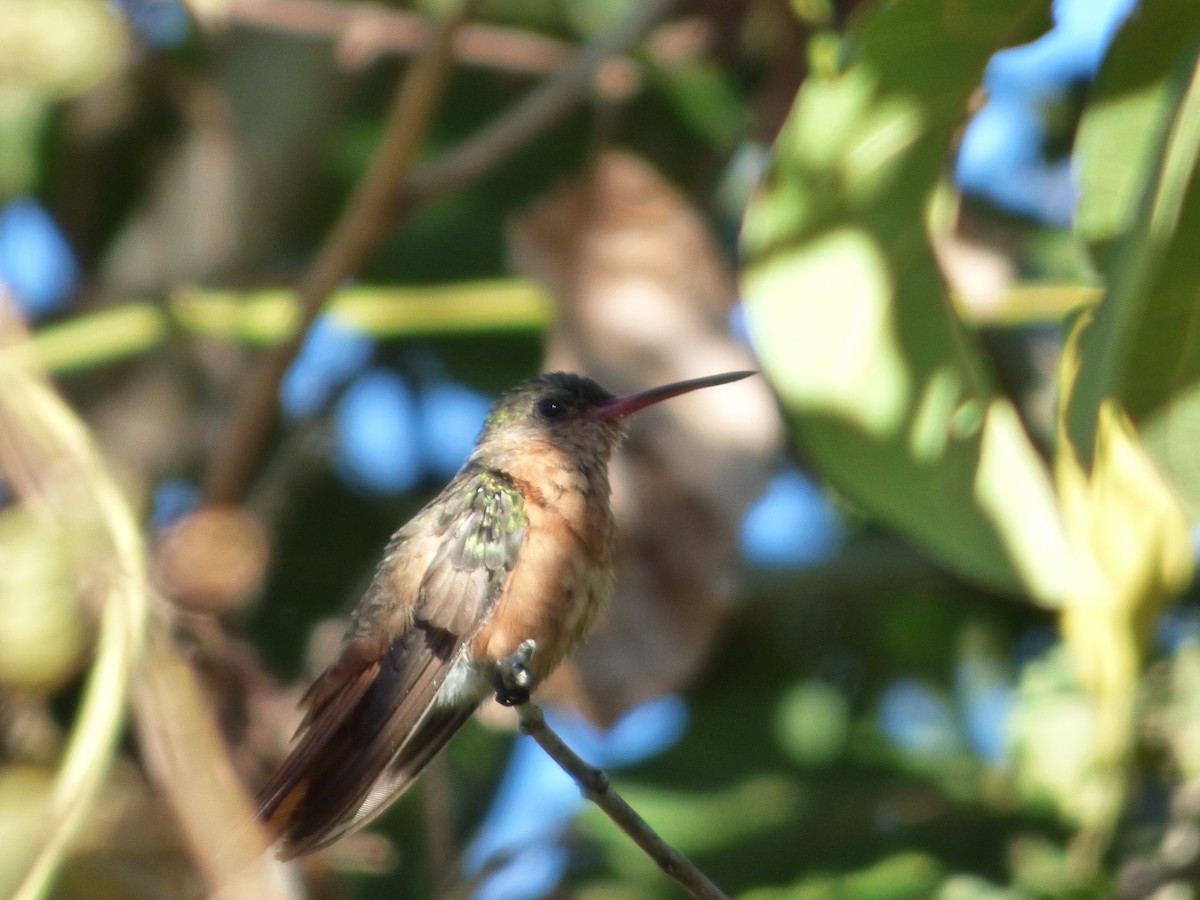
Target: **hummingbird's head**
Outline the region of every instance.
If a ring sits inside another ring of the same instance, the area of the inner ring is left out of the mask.
[[[488,448],[516,450],[551,445],[576,454],[591,456],[605,462],[624,435],[630,415],[642,408],[689,391],[739,380],[755,373],[736,372],[679,382],[622,397],[616,397],[592,379],[572,373],[553,372],[525,382],[500,397],[489,414],[479,439],[479,451]]]
[[[596,416],[595,412],[617,398],[592,379],[570,373],[554,372],[526,381],[501,396],[492,407],[479,439],[479,450],[493,449],[518,451],[548,445],[576,453],[586,451],[606,457],[619,441],[624,431],[621,419]]]

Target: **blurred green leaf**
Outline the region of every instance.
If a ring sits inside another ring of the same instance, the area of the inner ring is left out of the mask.
[[[1104,260],[1113,243],[1129,233],[1135,220],[1190,73],[1190,58],[1195,54],[1200,26],[1200,8],[1188,0],[1159,0],[1145,5],[1127,20],[1114,39],[1089,92],[1089,99],[1080,122],[1074,147],[1080,191],[1075,224],[1078,232]]]
[[[730,82],[728,74],[707,59],[693,59],[681,63],[652,65],[651,71],[656,84],[666,95],[680,117],[706,141],[716,147],[731,147],[744,130],[746,111],[740,98]]]
[[[915,900],[932,896],[942,878],[942,867],[936,859],[927,855],[915,853],[902,853],[884,859],[869,868],[845,875],[817,875],[808,877],[792,886],[777,888],[758,888],[741,895],[743,900]]]
[[[1025,900],[1024,895],[992,884],[981,878],[964,875],[954,875],[946,879],[940,886],[935,896],[935,900]]]
[[[54,102],[83,92],[116,71],[126,51],[126,37],[119,18],[103,4],[88,0],[0,0],[0,197],[33,191],[41,164],[40,142]]]
[[[1033,809],[1051,809],[1077,822],[1083,817],[1080,805],[1087,779],[1096,724],[1095,710],[1074,676],[1065,648],[1059,648],[1025,666],[1019,682],[1017,700],[1010,722],[1010,731],[1021,799]]]
[[[1170,720],[1168,731],[1174,758],[1186,779],[1193,780],[1200,776],[1200,641],[1193,637],[1184,643],[1170,664],[1170,696],[1167,714]]]
[[[1078,144],[1083,163],[1081,229],[1094,242],[1107,289],[1101,302],[1076,320],[1060,366],[1061,403],[1056,469],[1064,517],[1082,569],[1077,593],[1063,613],[1063,631],[1078,677],[1092,702],[1093,732],[1083,759],[1075,762],[1083,781],[1058,799],[1085,828],[1075,843],[1076,862],[1097,869],[1124,807],[1134,752],[1139,682],[1162,610],[1191,582],[1195,556],[1189,524],[1174,492],[1159,473],[1169,472],[1195,512],[1200,511],[1200,468],[1193,462],[1200,433],[1200,358],[1198,350],[1200,271],[1194,248],[1200,237],[1200,210],[1195,183],[1200,147],[1200,12],[1173,2],[1151,4],[1123,31],[1106,62],[1095,102],[1086,115]]]
[[[781,746],[790,758],[803,765],[818,766],[831,762],[839,756],[845,748],[850,732],[850,714],[849,703],[843,692],[833,685],[817,681],[807,681],[791,687],[781,699],[776,716],[775,734]]]
[[[48,521],[34,516],[19,505],[0,510],[0,683],[30,689],[45,689],[59,685],[80,663],[85,646],[86,630],[75,596],[76,575],[68,551],[68,534]]]
[[[1097,897],[1111,896],[1111,885],[1104,885],[1105,878],[1094,877],[1080,871],[1077,859],[1073,860],[1067,847],[1043,836],[1024,835],[1013,843],[1011,855],[1012,881],[1017,896],[1023,898],[1031,896],[1077,900],[1090,900]]]
[[[1101,72],[1096,95],[1082,121],[1078,144],[1081,170],[1080,230],[1094,245],[1109,291],[1080,335],[1078,376],[1066,403],[1066,433],[1085,468],[1091,463],[1099,404],[1113,396],[1131,416],[1154,459],[1174,481],[1193,515],[1200,513],[1200,466],[1194,449],[1200,442],[1200,263],[1194,249],[1200,238],[1200,201],[1195,176],[1200,154],[1200,10],[1193,4],[1170,1],[1148,5],[1121,31]]]
[[[0,86],[0,196],[7,197],[30,193],[35,187],[40,164],[38,152],[45,125],[51,113],[51,106],[40,91]]]
[[[1086,687],[1096,695],[1133,691],[1164,607],[1181,593],[1193,579],[1194,551],[1191,528],[1174,495],[1139,441],[1131,423],[1110,399],[1100,408],[1095,450],[1090,470],[1075,456],[1069,440],[1061,439],[1056,464],[1063,514],[1082,566],[1077,594],[1063,612],[1064,635],[1075,654],[1078,675]],[[1074,340],[1064,354],[1064,368],[1070,368],[1074,359]],[[1064,391],[1071,387],[1070,379],[1064,379]]]
[[[806,800],[798,781],[782,777],[757,776],[716,792],[674,791],[660,787],[623,781],[617,787],[621,794],[666,841],[688,855],[704,853],[769,830],[797,816]],[[610,859],[626,871],[636,872],[654,868],[643,852],[596,809],[590,807],[582,817],[590,835],[610,847]]]
[[[7,897],[13,896],[28,865],[50,833],[52,820],[52,806],[53,774],[35,766],[15,765],[0,766],[0,896]]]
[[[829,25],[833,20],[835,11],[831,0],[791,0],[790,5],[793,12],[797,17],[806,23],[814,26]]]
[[[1076,591],[1062,612],[1062,629],[1078,678],[1093,705],[1094,725],[1076,774],[1084,783],[1062,800],[1084,827],[1075,844],[1081,870],[1097,870],[1126,804],[1135,745],[1139,682],[1164,608],[1191,582],[1195,562],[1191,529],[1178,502],[1136,435],[1135,429],[1113,399],[1106,399],[1098,410],[1094,451],[1090,465],[1084,463],[1066,433],[1065,414],[1060,419],[1056,469],[1063,514],[1081,569]],[[1069,396],[1074,386],[1071,375],[1079,364],[1079,328],[1063,354],[1061,388]]]
[[[954,315],[924,228],[927,208],[972,93],[992,52],[1004,45],[1031,38],[1044,26],[1048,4],[1031,0],[945,4],[928,0],[905,3],[878,5],[847,40],[853,62],[844,72],[812,77],[805,83],[778,142],[764,188],[746,216],[743,240],[750,262],[743,281],[753,333],[765,368],[792,415],[796,434],[824,476],[866,511],[916,541],[950,567],[975,580],[1051,604],[1061,601],[1074,571],[1048,476],[1011,403],[1000,395],[981,366],[981,350]]]

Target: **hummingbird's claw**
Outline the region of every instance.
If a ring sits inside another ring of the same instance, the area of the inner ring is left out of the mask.
[[[528,702],[533,684],[533,677],[529,664],[536,649],[536,642],[530,639],[523,642],[516,651],[499,663],[495,676],[496,701],[505,706],[521,705]]]

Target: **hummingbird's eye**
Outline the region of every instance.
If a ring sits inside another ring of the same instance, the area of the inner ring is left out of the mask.
[[[565,405],[558,399],[551,397],[544,397],[535,404],[534,410],[539,417],[546,420],[555,420],[563,418],[566,414],[567,410]]]

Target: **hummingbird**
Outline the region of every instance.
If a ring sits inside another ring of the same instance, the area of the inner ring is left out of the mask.
[[[353,612],[335,660],[311,685],[300,702],[305,712],[289,754],[256,796],[257,815],[278,845],[278,856],[284,860],[317,851],[367,824],[399,797],[489,695],[506,705],[521,704],[583,638],[612,593],[615,522],[611,508],[608,463],[635,411],[686,392],[736,381],[755,373],[733,372],[671,384],[618,398],[590,378],[558,371],[526,381],[500,397],[489,412],[473,452],[450,483],[390,539],[370,585]]]

